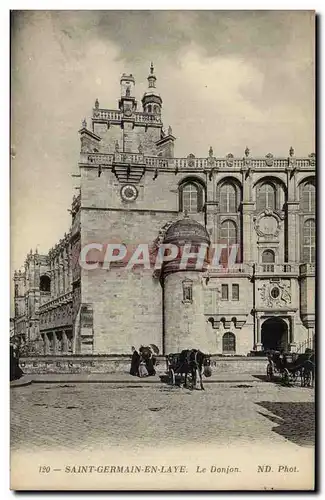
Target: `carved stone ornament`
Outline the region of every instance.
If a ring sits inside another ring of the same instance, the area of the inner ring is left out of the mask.
[[[273,166],[274,162],[274,158],[272,154],[270,153],[268,153],[265,158],[266,158],[265,162],[268,167],[269,167]]]
[[[264,306],[271,308],[282,308],[290,305],[292,300],[291,285],[290,280],[282,280],[276,283],[270,282],[266,282],[258,289],[260,293],[260,297],[262,302]]]
[[[310,166],[315,166],[316,162],[316,155],[315,153],[311,153],[309,156],[309,162]]]
[[[188,159],[188,163],[187,161],[189,167],[194,167],[195,165],[195,155],[191,153],[192,154],[189,154],[187,158]]]
[[[296,158],[295,158],[291,156],[288,158],[288,162],[289,168],[293,168],[292,169],[296,167]]]
[[[226,163],[228,167],[232,167],[234,162],[234,155],[232,153],[228,153],[226,156]]]
[[[281,227],[281,217],[275,212],[269,209],[266,209],[261,213],[254,219],[255,229],[258,235],[262,237],[275,237],[279,234]]]
[[[127,118],[128,117],[132,116],[132,110],[130,106],[125,106],[124,110],[124,114]]]

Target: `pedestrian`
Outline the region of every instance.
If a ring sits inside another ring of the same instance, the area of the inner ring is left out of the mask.
[[[140,355],[139,354],[137,350],[136,350],[134,346],[132,346],[132,354],[131,363],[130,374],[134,376],[139,376],[139,375]]]

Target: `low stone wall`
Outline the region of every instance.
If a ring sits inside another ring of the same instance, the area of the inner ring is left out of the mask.
[[[130,367],[131,357],[125,355],[95,356],[97,355],[83,356],[72,355],[66,356],[41,356],[25,357],[20,359],[20,366],[25,374],[68,373],[124,373],[129,372]],[[211,356],[211,364],[213,372],[218,373],[251,374],[265,374],[267,362],[266,358],[240,357],[227,357]],[[166,373],[166,362],[165,357],[158,357],[156,369],[159,374]]]

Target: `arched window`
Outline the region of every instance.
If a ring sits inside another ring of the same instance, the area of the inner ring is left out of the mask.
[[[269,183],[264,183],[257,189],[257,193],[256,206],[257,210],[262,211],[268,208],[274,210],[276,207],[276,190],[273,184]]]
[[[180,194],[180,211],[191,213],[195,213],[203,211],[204,194],[204,190],[203,186],[199,183],[194,181],[189,181],[181,185],[179,189],[180,189],[179,196]]]
[[[307,263],[311,263],[315,262],[315,219],[309,219],[304,222],[303,229],[303,262]]]
[[[148,105],[148,109],[147,107],[148,113],[150,113],[152,112],[152,105]]]
[[[235,335],[231,332],[227,332],[223,335],[222,342],[222,349],[223,353],[228,353],[228,354],[237,352],[236,351],[236,339]]]
[[[301,191],[301,200],[300,207],[303,212],[308,213],[314,213],[315,211],[315,205],[316,193],[315,186],[313,183],[309,182],[302,186]]]
[[[271,250],[264,250],[262,254],[262,263],[274,263],[275,261],[275,255],[273,251]]]
[[[236,213],[238,208],[237,200],[237,196],[236,189],[234,185],[230,183],[224,183],[220,188],[220,212],[227,213]]]
[[[40,291],[45,292],[50,292],[51,288],[51,281],[49,277],[45,275],[44,275],[40,277]]]
[[[231,247],[233,245],[237,243],[237,227],[235,223],[231,220],[226,220],[221,224],[220,237],[223,243],[226,243],[227,247]]]

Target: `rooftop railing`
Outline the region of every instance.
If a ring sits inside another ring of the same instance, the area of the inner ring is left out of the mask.
[[[43,313],[72,301],[72,293],[71,291],[67,293],[49,301],[43,304],[39,309],[39,313],[41,314]]]
[[[128,163],[145,163],[148,167],[159,168],[167,168],[173,170],[178,170],[191,169],[199,171],[209,169],[251,169],[255,170],[285,169],[290,166],[293,168],[315,168],[315,160],[312,158],[295,158],[295,164],[291,163],[292,158],[274,158],[271,164],[267,158],[212,158],[197,158],[193,157],[181,158],[164,158],[156,156],[146,156],[136,153],[116,152],[115,155],[111,153],[107,154],[97,153],[88,153],[88,162],[93,164],[112,165],[114,161],[117,161],[118,155],[125,155]]]
[[[267,274],[271,273],[278,274],[298,274],[299,268],[298,264],[286,263],[281,264],[269,263],[264,263],[260,264],[255,264],[255,274],[263,274],[263,273]]]

